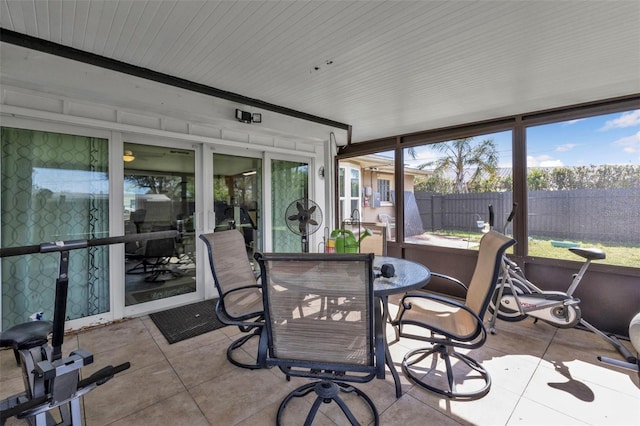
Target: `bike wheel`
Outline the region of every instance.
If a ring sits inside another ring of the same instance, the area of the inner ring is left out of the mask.
[[[520,312],[516,306],[510,307],[500,302],[498,310],[497,317],[502,320],[512,322],[516,322],[524,319],[528,316]],[[519,279],[511,278],[512,286],[507,283],[505,283],[502,294],[503,296],[512,294],[512,287],[515,289],[516,295],[531,294],[531,290],[523,283]],[[489,304],[488,309],[491,314],[495,314],[495,309],[500,288],[502,285],[503,278],[500,278]]]

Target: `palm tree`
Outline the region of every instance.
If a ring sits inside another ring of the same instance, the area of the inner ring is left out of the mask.
[[[434,173],[441,175],[448,171],[452,171],[455,175],[454,181],[456,192],[460,193],[467,192],[467,183],[480,178],[485,174],[493,175],[496,171],[498,162],[498,156],[493,138],[483,140],[478,143],[474,143],[474,138],[464,138],[447,142],[435,144],[431,146],[432,149],[445,155],[434,161],[420,165],[418,168],[423,169],[430,166],[435,166]]]
[[[407,149],[407,153],[412,159],[416,159],[417,155],[417,150],[416,152],[415,147],[410,147],[408,148]]]

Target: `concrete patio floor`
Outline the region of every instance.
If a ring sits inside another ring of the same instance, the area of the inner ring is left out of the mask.
[[[526,320],[519,323],[498,322],[498,335],[489,336],[486,345],[471,352],[490,372],[494,383],[488,395],[476,401],[457,401],[438,396],[415,386],[401,373],[399,365],[404,354],[418,342],[403,339],[391,345],[390,349],[403,383],[403,397],[395,399],[392,375],[357,386],[373,399],[380,414],[380,425],[640,425],[640,384],[636,373],[600,364],[595,357],[599,355],[620,359],[618,353],[600,338],[588,332],[574,329],[560,330],[545,324]],[[239,333],[237,327],[227,327],[170,345],[149,318],[145,316],[69,335],[65,339],[63,355],[78,347],[94,353],[95,363],[83,368],[83,375],[88,375],[102,367],[131,361],[131,368],[85,396],[83,403],[84,424],[90,426],[113,425],[274,425],[279,403],[289,391],[308,381],[294,378],[288,383],[279,369],[249,370],[237,368],[226,360],[226,348]],[[20,368],[16,366],[11,350],[0,351],[0,399],[23,390]],[[323,404],[314,424],[323,425],[347,424],[334,405]],[[310,404],[304,400],[291,402],[285,417],[286,425],[302,424]],[[245,350],[256,351],[258,339],[253,339]],[[11,418],[6,425],[26,424],[24,420]],[[354,404],[356,413],[363,414],[362,408]],[[387,335],[394,336],[389,326]]]

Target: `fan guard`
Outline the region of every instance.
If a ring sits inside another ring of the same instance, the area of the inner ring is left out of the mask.
[[[303,252],[308,252],[308,236],[314,233],[319,229],[323,219],[322,213],[320,207],[313,201],[305,198],[301,198],[292,202],[287,208],[285,214],[285,219],[287,226],[291,232],[301,236]]]

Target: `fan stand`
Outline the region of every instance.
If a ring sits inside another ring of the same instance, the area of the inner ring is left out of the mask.
[[[298,199],[289,204],[285,213],[285,218],[287,226],[292,232],[301,236],[301,246],[303,254],[309,252],[309,235],[316,232],[322,222],[322,213],[317,204],[311,200],[305,199]]]
[[[301,232],[301,237],[302,253],[307,253],[309,252],[308,239],[309,232],[308,225],[304,225],[304,231],[305,232]],[[302,217],[299,219],[306,221],[310,218],[307,217]],[[302,227],[301,225],[300,230],[302,231]]]

